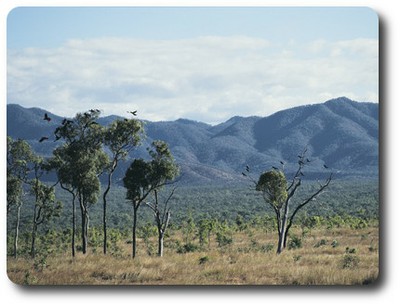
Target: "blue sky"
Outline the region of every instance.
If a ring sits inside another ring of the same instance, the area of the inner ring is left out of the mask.
[[[235,115],[268,115],[278,110],[304,104],[322,102],[330,98],[344,95],[356,100],[378,102],[378,16],[369,8],[338,8],[328,7],[314,8],[206,7],[184,8],[179,7],[69,8],[20,7],[10,11],[7,21],[8,77],[8,103],[18,103],[27,107],[40,106],[61,115],[73,116],[77,112],[94,107],[103,109],[104,114],[126,114],[126,109],[138,108],[144,119],[155,120],[172,120],[183,117],[215,124]]]

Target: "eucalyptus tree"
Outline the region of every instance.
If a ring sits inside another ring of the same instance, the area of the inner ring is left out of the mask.
[[[328,187],[331,182],[333,177],[333,172],[330,173],[323,183],[318,182],[313,191],[295,204],[293,211],[290,213],[291,205],[295,195],[302,183],[304,177],[303,168],[312,161],[306,157],[307,148],[298,156],[297,169],[291,179],[289,181],[283,171],[275,167],[271,170],[265,172],[260,175],[258,180],[251,178],[249,166],[246,167],[246,172],[243,172],[243,175],[249,177],[255,186],[255,189],[261,193],[266,203],[268,203],[275,213],[278,236],[278,242],[277,253],[280,254],[286,246],[287,239],[289,231],[293,224],[294,219],[297,213],[306,205],[313,201]],[[324,164],[324,168],[327,169],[327,168]],[[283,168],[284,164],[281,162]]]
[[[116,120],[107,127],[104,133],[104,144],[109,149],[110,155],[110,163],[106,166],[107,178],[107,184],[103,194],[103,253],[107,254],[107,196],[111,188],[113,174],[117,167],[119,162],[127,157],[129,153],[139,145],[142,137],[144,136],[143,125],[141,121],[134,119],[124,119],[122,120]]]
[[[39,224],[40,225],[54,217],[59,217],[62,207],[62,203],[56,199],[55,191],[54,186],[48,186],[41,182],[40,179],[44,172],[46,168],[44,165],[44,160],[40,157],[36,157],[33,168],[34,177],[29,183],[31,186],[31,191],[35,198],[34,205],[32,226],[31,239],[31,257],[34,258],[36,251],[36,235]]]
[[[152,160],[147,161],[140,159],[135,159],[127,170],[123,180],[125,188],[127,189],[127,199],[132,202],[133,212],[132,239],[132,257],[136,257],[136,239],[137,217],[138,209],[144,202],[149,195],[164,186],[171,180],[175,178],[179,172],[179,168],[175,163],[172,155],[166,143],[158,140],[152,143],[151,148],[147,148]]]
[[[10,213],[15,210],[14,242],[13,243],[13,256],[17,257],[20,220],[23,192],[23,184],[27,182],[28,178],[28,174],[32,171],[32,163],[35,157],[35,156],[31,148],[27,142],[21,139],[15,140],[8,136],[7,139],[7,213]]]
[[[87,252],[89,220],[89,210],[91,206],[97,202],[101,190],[99,176],[104,170],[104,165],[108,164],[109,160],[107,154],[102,150],[104,132],[104,128],[99,125],[96,121],[99,117],[101,111],[92,109],[84,113],[79,113],[71,120],[64,119],[62,123],[54,132],[56,139],[60,139],[64,140],[64,144],[55,149],[52,164],[56,170],[60,184],[64,188],[72,194],[73,216],[73,228],[75,225],[75,201],[78,200],[79,206],[81,211],[82,239],[82,250],[84,254]],[[73,256],[74,254],[74,244],[73,246]]]

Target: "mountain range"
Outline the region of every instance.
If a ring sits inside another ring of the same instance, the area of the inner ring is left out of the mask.
[[[132,158],[146,156],[146,148],[153,140],[158,139],[166,141],[181,169],[182,181],[187,184],[230,184],[243,181],[242,172],[248,164],[255,177],[260,173],[273,167],[281,168],[284,162],[285,172],[291,173],[297,168],[298,155],[307,148],[307,157],[310,161],[304,169],[305,178],[311,179],[325,176],[332,171],[339,177],[370,177],[377,178],[379,174],[379,107],[378,103],[357,102],[341,96],[323,103],[306,105],[283,110],[266,117],[253,116],[249,117],[236,116],[218,125],[211,125],[186,119],[158,122],[145,121],[145,131],[147,136],[142,146],[131,154]],[[7,135],[27,140],[37,153],[48,157],[59,142],[53,142],[53,132],[64,118],[39,108],[25,108],[16,104],[7,104]],[[114,115],[99,118],[98,124],[106,125],[120,117]],[[115,176],[117,181],[121,179],[130,161],[126,161],[121,166]],[[39,138],[50,134],[49,141],[38,143]],[[44,112],[48,114],[52,119],[49,123],[43,119]]]

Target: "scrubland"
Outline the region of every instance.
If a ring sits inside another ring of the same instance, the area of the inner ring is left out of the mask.
[[[137,255],[133,260],[130,253],[131,245],[130,240],[120,239],[117,243],[117,251],[104,255],[100,247],[92,247],[85,256],[78,251],[74,259],[68,250],[45,256],[39,254],[35,259],[22,256],[16,259],[8,257],[7,270],[10,280],[20,285],[367,285],[372,283],[378,278],[379,268],[379,232],[377,226],[370,226],[361,229],[343,228],[318,228],[305,233],[299,228],[294,228],[287,247],[280,255],[276,254],[276,233],[272,231],[266,232],[259,229],[248,229],[233,233],[231,242],[221,246],[217,244],[214,237],[202,247],[198,247],[197,241],[192,241],[194,248],[181,252],[177,246],[182,245],[184,238],[181,232],[176,231],[165,240],[165,251],[163,257],[159,257],[152,251],[156,246],[156,238],[153,237],[147,241],[139,238]]]

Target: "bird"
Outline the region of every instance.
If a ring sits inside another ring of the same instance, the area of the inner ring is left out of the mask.
[[[271,167],[275,170],[278,170],[278,168],[274,166]]]
[[[306,161],[308,162],[312,162],[307,158]]]
[[[127,112],[132,114],[134,116],[138,115],[137,114],[137,110],[133,111],[127,111]]]
[[[283,165],[284,165],[284,162],[282,161],[279,162]]]
[[[322,166],[326,169],[330,168],[325,164]]]
[[[242,174],[243,176],[247,176],[243,171]]]
[[[249,166],[247,164],[246,166],[246,171],[249,172],[250,170]]]
[[[44,137],[40,137],[42,138],[39,140],[40,143],[44,141],[44,140],[48,140],[48,137],[42,136]]]
[[[49,117],[47,113],[45,113],[44,116],[43,120],[45,120],[49,122],[51,121],[51,118]]]

